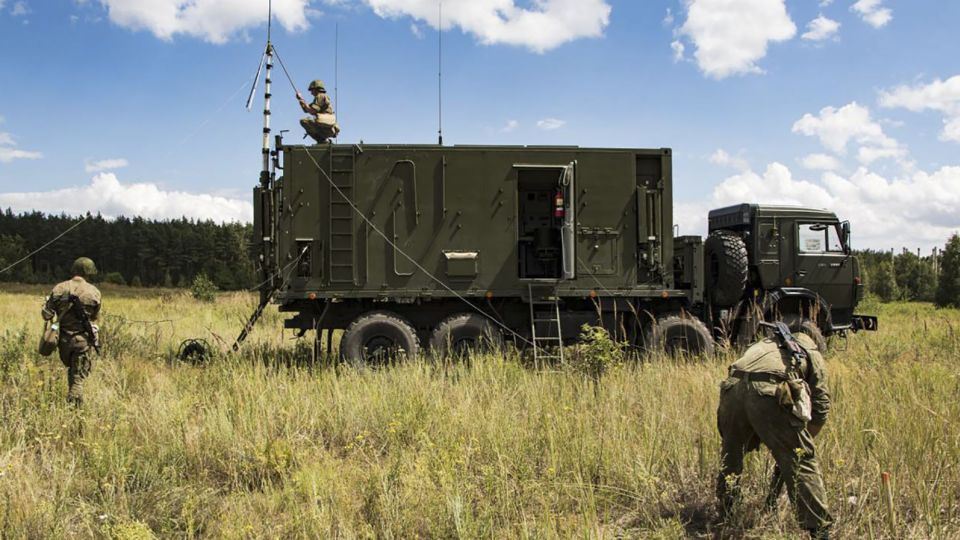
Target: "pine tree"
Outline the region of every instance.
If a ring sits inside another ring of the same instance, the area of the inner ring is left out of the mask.
[[[960,307],[960,235],[954,234],[947,243],[941,257],[939,281],[936,296],[936,304],[940,307]]]
[[[889,302],[898,299],[899,292],[895,276],[893,261],[887,259],[880,262],[873,274],[873,280],[871,290],[884,302]]]

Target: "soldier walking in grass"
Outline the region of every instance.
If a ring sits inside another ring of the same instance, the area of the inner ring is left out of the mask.
[[[87,282],[87,278],[98,273],[94,263],[90,258],[80,257],[72,265],[72,278],[55,286],[47,298],[42,310],[43,319],[48,322],[56,317],[59,325],[59,336],[57,347],[61,361],[68,370],[68,402],[78,406],[82,404],[83,382],[93,369],[93,357],[91,348],[99,352],[98,331],[93,322],[97,320],[101,307],[101,293],[95,286]]]
[[[314,139],[320,144],[325,143],[330,138],[335,138],[340,132],[331,100],[327,94],[323,80],[313,80],[308,87],[308,91],[315,97],[309,105],[298,91],[297,96],[298,102],[304,112],[311,115],[302,119],[300,123],[308,135]]]
[[[771,451],[795,509],[799,524],[815,539],[828,539],[832,519],[827,509],[825,490],[812,438],[823,428],[830,406],[830,397],[827,390],[825,363],[813,340],[804,334],[793,337],[782,322],[773,332],[773,338],[764,339],[751,346],[740,359],[729,367],[729,377],[721,383],[717,425],[722,438],[722,467],[716,484],[721,516],[725,518],[739,498],[739,482],[745,454],[758,448],[761,442]]]

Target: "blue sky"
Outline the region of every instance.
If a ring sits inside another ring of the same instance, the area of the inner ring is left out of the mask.
[[[584,146],[673,147],[677,220],[684,233],[702,233],[708,208],[744,201],[802,204],[833,209],[852,221],[857,247],[929,249],[960,228],[960,66],[955,55],[960,2],[923,0],[444,0],[444,143],[449,144],[570,144]],[[266,0],[0,0],[0,43],[7,52],[0,93],[0,207],[170,217],[184,215],[225,220],[250,220],[249,192],[259,173],[260,98],[250,113],[242,108],[264,44]],[[331,93],[336,82],[340,141],[435,143],[437,124],[437,0],[275,0],[274,43],[302,92],[312,78],[324,78]],[[299,111],[288,83],[279,68],[274,74],[274,129],[289,129],[287,140],[300,140]],[[339,71],[334,70],[334,29],[339,28]]]

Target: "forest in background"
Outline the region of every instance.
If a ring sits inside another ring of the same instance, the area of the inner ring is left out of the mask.
[[[205,275],[220,290],[248,289],[256,284],[252,250],[252,225],[235,223],[219,224],[212,221],[176,220],[152,220],[122,217],[108,220],[99,215],[86,215],[87,221],[66,236],[0,276],[0,280],[30,283],[52,283],[66,278],[71,264],[76,257],[87,256],[94,260],[100,269],[98,280],[118,284],[148,287],[188,287],[198,275]],[[960,238],[954,234],[943,248],[937,248],[926,256],[903,247],[898,254],[891,250],[862,250],[856,252],[860,262],[863,280],[869,292],[885,302],[902,300],[932,302],[942,305],[960,306]],[[48,215],[38,212],[15,214],[9,209],[0,214],[0,270],[26,256],[82,219],[63,215]]]
[[[219,224],[212,221],[179,220],[153,220],[121,217],[114,219],[88,214],[85,222],[59,240],[5,273],[0,273],[0,280],[30,283],[50,283],[68,278],[71,264],[77,257],[86,256],[94,260],[99,270],[98,281],[145,287],[188,287],[199,274],[205,274],[220,290],[236,290],[256,285],[250,243],[253,225],[234,223]],[[83,219],[64,215],[49,215],[38,212],[15,214],[9,209],[0,214],[0,270],[29,254]]]

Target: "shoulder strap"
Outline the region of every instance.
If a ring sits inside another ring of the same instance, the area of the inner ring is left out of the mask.
[[[784,322],[780,321],[776,321],[772,323],[760,322],[761,325],[772,329],[774,335],[777,340],[780,347],[785,349],[789,352],[790,360],[788,365],[786,365],[786,371],[789,376],[791,373],[798,378],[805,378],[801,368],[803,361],[809,359],[807,351],[803,348]]]

